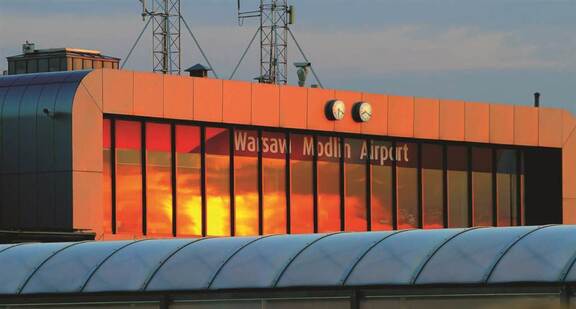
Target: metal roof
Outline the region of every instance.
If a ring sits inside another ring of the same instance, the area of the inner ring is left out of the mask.
[[[460,285],[469,284],[489,285],[507,283],[552,283],[576,281],[576,226],[558,225],[541,227],[483,228],[322,234],[221,238],[151,240],[127,241],[0,245],[0,294],[9,295],[21,294],[160,291],[196,291],[238,289],[301,287],[382,286]]]

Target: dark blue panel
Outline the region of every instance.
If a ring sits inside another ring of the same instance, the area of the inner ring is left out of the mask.
[[[206,239],[192,244],[182,249],[167,261],[158,271],[149,284],[146,290],[153,291],[181,290],[194,290],[207,289],[217,272],[230,257],[234,253],[243,246],[253,241],[258,238],[252,237],[238,237],[234,238],[220,238]]]
[[[148,280],[154,273],[164,260],[181,247],[196,240],[176,239],[168,240],[148,240],[135,243],[120,250],[113,255],[96,270],[82,291],[88,292],[137,291],[142,289]]]
[[[18,148],[19,141],[17,132],[19,131],[19,105],[27,87],[20,86],[9,89],[4,102],[2,114],[2,126],[1,130],[3,131],[2,138],[2,152],[3,150],[2,159],[0,163],[1,169],[4,173],[16,173],[18,170],[19,155]]]
[[[0,76],[0,87],[8,87],[13,85],[22,75],[10,75],[6,76]]]
[[[78,84],[73,84],[62,84],[55,103],[54,111],[54,131],[55,169],[62,171],[72,170],[72,119],[71,114],[73,101]]]
[[[536,229],[536,227],[512,227],[514,228],[484,229],[473,229],[459,235],[444,245],[432,258],[426,265],[415,283],[419,284],[448,283],[480,283],[485,281],[489,273],[504,251],[514,242],[527,233]]]
[[[407,285],[412,283],[419,270],[440,245],[452,237],[465,230],[462,229],[440,229],[438,230],[413,230],[399,233],[387,238],[369,251],[353,270],[345,284],[347,285]]]
[[[18,206],[19,194],[19,178],[17,174],[3,174],[2,177],[2,185],[0,195],[1,200],[2,198],[2,204],[4,205],[1,210],[0,217],[1,226],[6,229],[18,228],[19,226],[18,218],[19,218]]]
[[[536,231],[528,235],[515,244],[503,257],[494,270],[487,282],[492,283],[531,282],[559,282],[564,276],[566,271],[573,261],[576,253],[576,232],[573,226],[551,226]]]
[[[57,96],[60,89],[61,84],[50,84],[44,86],[41,97],[38,104],[36,113],[37,115],[37,125],[38,129],[37,134],[37,149],[39,150],[38,157],[38,170],[41,172],[52,171],[54,167],[55,154],[54,147],[54,118],[50,117],[44,113],[44,108],[53,113]]]
[[[38,210],[38,216],[37,220],[38,228],[42,229],[51,230],[59,228],[55,221],[55,203],[56,199],[55,188],[55,178],[54,173],[47,173],[45,172],[37,174],[37,195],[35,196],[37,205],[39,205]]]
[[[77,70],[73,71],[68,71],[67,73],[66,82],[79,82],[87,75],[92,71],[90,70]]]
[[[58,229],[71,231],[73,227],[73,210],[72,205],[73,201],[72,190],[72,172],[61,172],[53,174],[54,178],[54,191],[55,201],[54,203],[55,207],[50,219],[46,218],[46,220],[53,223]]]
[[[43,87],[41,86],[29,86],[26,90],[21,100],[19,111],[19,122],[17,134],[19,142],[19,157],[18,171],[21,173],[27,173],[36,172],[36,157],[38,152],[36,148],[36,142],[37,136],[36,113],[38,101],[41,95]]]
[[[19,78],[14,81],[11,86],[13,87],[15,86],[19,86],[24,85],[22,86],[31,85],[34,83],[37,76],[37,74],[23,74],[19,76]]]
[[[133,242],[131,241],[122,241],[120,242],[90,242],[84,243],[65,249],[54,256],[43,265],[39,269],[30,279],[22,291],[23,294],[42,293],[68,293],[79,292],[84,285],[93,271],[107,258],[119,249]]]
[[[34,173],[19,174],[19,202],[18,207],[15,207],[18,212],[19,220],[19,228],[26,230],[27,229],[38,229],[37,222],[38,215],[37,196],[37,175]]]
[[[210,288],[215,289],[254,288],[269,288],[273,287],[281,272],[295,256],[299,252],[307,246],[325,235],[320,234],[314,234],[310,235],[281,235],[264,238],[254,242],[245,247],[227,262],[217,276]]]
[[[37,84],[56,83],[62,83],[67,82],[71,75],[74,76],[82,73],[86,76],[86,72],[82,71],[81,72],[75,71],[63,71],[61,72],[54,72],[38,73],[36,78],[34,82]],[[72,78],[71,81],[76,81],[78,78]]]

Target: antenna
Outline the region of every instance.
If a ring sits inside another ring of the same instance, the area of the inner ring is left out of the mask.
[[[183,24],[187,30],[201,54],[216,78],[218,78],[218,76],[188,24],[181,13],[180,0],[139,0],[142,6],[142,14],[143,21],[148,20],[130,50],[121,67],[124,67],[141,38],[143,34],[151,23],[153,28],[153,71],[165,74],[176,74],[180,75],[182,71],[181,66],[181,25]],[[152,8],[150,11],[148,7]]]
[[[289,5],[287,0],[260,0],[260,5],[258,10],[250,11],[241,11],[241,0],[237,0],[237,4],[239,25],[242,25],[245,19],[259,18],[260,25],[243,54],[230,77],[232,79],[255,39],[260,33],[260,71],[257,80],[262,83],[277,84],[286,84],[288,80],[288,45],[289,35],[293,39],[306,62],[310,63],[289,27],[289,25],[294,24],[294,15],[295,11],[293,6]],[[311,65],[308,66],[321,87],[323,87]]]

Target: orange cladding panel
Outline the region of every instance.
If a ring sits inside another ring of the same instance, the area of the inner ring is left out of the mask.
[[[488,143],[490,139],[490,105],[485,103],[466,102],[465,105],[465,140],[471,142],[479,142]]]
[[[537,146],[539,137],[538,130],[539,126],[538,124],[539,120],[538,109],[533,107],[523,106],[514,106],[514,145],[520,145]]]
[[[194,120],[193,107],[194,79],[190,78],[171,75],[166,75],[164,78],[164,118],[175,119]]]
[[[465,137],[465,105],[464,101],[458,100],[440,100],[440,139],[458,141],[464,141]]]
[[[102,112],[84,87],[79,87],[74,98],[72,116],[72,141],[73,145],[72,149],[73,167],[74,171],[102,172],[103,165],[102,160],[102,144],[95,142],[85,142],[88,141],[103,141],[103,123]]]
[[[363,93],[363,101],[370,103],[372,107],[372,115],[371,119],[367,122],[361,124],[361,132],[365,134],[384,135],[388,135],[388,96],[384,95],[377,94]]]
[[[102,99],[103,101],[103,94],[102,90],[103,86],[103,69],[98,69],[92,71],[82,79],[82,84],[86,89],[95,102],[98,106],[101,111],[103,107]]]
[[[344,102],[346,106],[346,113],[343,119],[335,122],[335,132],[340,132],[361,133],[361,124],[353,120],[352,114],[352,110],[354,105],[362,100],[362,95],[360,92],[344,91],[340,91],[336,90],[335,93],[335,97],[340,100]]]
[[[104,217],[102,203],[103,190],[102,185],[102,177],[101,173],[87,172],[83,172],[73,171],[73,198],[73,228],[76,230],[88,230],[96,233],[96,239],[99,239],[103,232],[103,227]]]
[[[416,98],[414,108],[415,108],[414,115],[414,137],[418,138],[433,139],[439,139],[439,100],[435,99],[423,98]]]
[[[327,119],[325,115],[325,109],[326,105],[329,101],[334,99],[335,95],[334,91],[332,90],[316,88],[308,88],[307,127],[308,129],[329,131],[333,131],[335,126],[334,122]],[[346,117],[350,115],[345,115]]]
[[[563,224],[576,224],[576,199],[563,198]]]
[[[306,87],[282,86],[280,89],[280,127],[288,127],[292,128],[305,129],[306,127],[308,96],[308,91]]]
[[[134,110],[133,106],[134,80],[134,73],[130,71],[115,70],[109,69],[103,69],[103,104],[105,113],[121,114],[132,115]]]
[[[562,174],[563,180],[563,196],[566,198],[576,198],[576,137],[576,133],[573,133],[568,139],[564,145],[562,150],[563,170]]]
[[[252,89],[252,84],[250,83],[238,81],[223,81],[223,122],[230,123],[245,124],[247,125],[251,123],[251,111]]]
[[[514,144],[514,107],[510,105],[494,104],[490,104],[490,142],[500,144]]]
[[[222,92],[223,84],[222,80],[207,78],[194,78],[194,120],[214,122],[222,122],[222,101],[223,97]]]
[[[573,133],[576,128],[576,120],[573,116],[569,111],[563,110],[562,113],[563,113],[562,117],[563,121],[562,138],[562,144],[566,143],[569,136]]]
[[[409,137],[413,137],[414,129],[414,97],[398,96],[389,96],[388,106],[388,133],[392,136]]]
[[[279,87],[275,85],[254,83],[252,86],[252,124],[264,126],[279,126],[280,120],[280,94]]]
[[[539,114],[539,137],[538,141],[540,146],[547,147],[562,147],[562,130],[563,126],[562,119],[562,109],[544,108],[538,108]]]
[[[139,73],[134,73],[134,115],[154,117],[163,117],[164,111],[164,93],[163,95],[164,87],[163,75],[155,73]]]

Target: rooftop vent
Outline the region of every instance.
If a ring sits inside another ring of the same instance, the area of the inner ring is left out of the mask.
[[[22,45],[22,50],[24,54],[30,54],[35,52],[35,44],[28,41]]]

